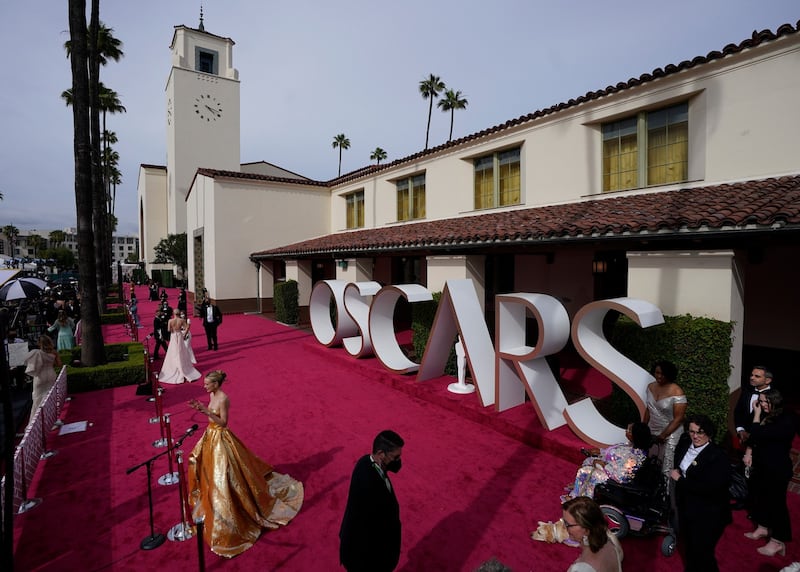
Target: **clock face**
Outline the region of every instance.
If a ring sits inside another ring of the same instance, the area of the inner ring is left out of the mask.
[[[172,125],[173,115],[173,103],[172,98],[168,99],[167,110],[167,121],[168,125]]]
[[[194,107],[196,116],[202,121],[211,122],[221,118],[222,114],[222,105],[215,97],[209,94],[202,94],[195,98]]]

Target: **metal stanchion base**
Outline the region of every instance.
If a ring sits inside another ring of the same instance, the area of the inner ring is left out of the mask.
[[[157,448],[166,447],[167,445],[167,439],[165,438],[161,438],[153,442],[153,447]]]
[[[156,398],[153,396],[151,396],[145,399],[147,400],[145,401],[150,402],[154,402]],[[153,422],[152,420],[151,422]]]
[[[186,523],[179,523],[175,525],[168,531],[167,536],[170,541],[180,542],[188,540],[194,537],[193,527]]]
[[[52,457],[58,454],[58,451],[54,450],[50,450],[43,452],[40,457],[40,460],[44,460]]]
[[[42,503],[42,498],[33,498],[31,499],[26,499],[20,506],[16,514],[22,514],[38,506]]]
[[[158,484],[165,486],[173,485],[179,482],[178,472],[172,472],[161,476],[158,480]]]
[[[140,548],[144,550],[151,550],[156,548],[164,543],[166,539],[165,535],[159,533],[154,535],[148,536],[143,539],[140,544]]]

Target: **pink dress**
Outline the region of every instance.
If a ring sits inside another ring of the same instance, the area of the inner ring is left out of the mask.
[[[171,334],[168,348],[162,364],[161,370],[158,376],[158,381],[162,383],[173,384],[178,384],[199,379],[202,375],[193,365],[189,352],[184,342],[184,335],[179,326],[179,322],[174,324],[178,326],[178,331],[172,331],[173,323],[171,320],[170,325]]]

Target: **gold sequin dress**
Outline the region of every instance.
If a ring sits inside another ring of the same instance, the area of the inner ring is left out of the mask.
[[[273,471],[271,466],[250,452],[230,430],[211,422],[190,455],[187,475],[190,504],[193,508],[193,519],[204,517],[204,535],[212,551],[220,556],[233,557],[245,551],[255,543],[264,529],[274,529],[287,524],[299,511],[303,503],[304,491],[302,483],[282,474]]]

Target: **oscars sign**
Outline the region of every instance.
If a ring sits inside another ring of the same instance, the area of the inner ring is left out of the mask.
[[[478,298],[471,279],[447,280],[434,320],[421,363],[417,364],[406,357],[396,339],[393,322],[394,307],[401,296],[411,303],[432,300],[432,293],[420,285],[410,284],[381,287],[377,282],[350,283],[339,280],[327,280],[316,283],[310,299],[310,316],[314,335],[321,344],[331,347],[341,346],[356,359],[375,355],[388,370],[403,374],[417,372],[417,382],[441,376],[457,335],[461,337],[478,398],[484,407],[493,405],[498,412],[524,404],[527,394],[543,427],[553,430],[566,424],[583,440],[599,447],[625,441],[625,430],[607,421],[588,398],[569,404],[545,359],[563,349],[571,335],[574,346],[587,363],[605,375],[629,395],[643,416],[645,408],[646,387],[653,379],[651,375],[611,346],[602,332],[603,320],[609,310],[615,310],[629,317],[643,328],[663,323],[663,315],[655,305],[638,299],[620,298],[591,302],[578,311],[571,326],[566,310],[558,299],[545,294],[519,293],[499,295],[495,298],[496,320],[496,341],[492,343]],[[538,325],[538,338],[533,346],[526,345],[525,322],[530,314]],[[331,298],[336,305],[337,319],[334,327],[330,314]]]

